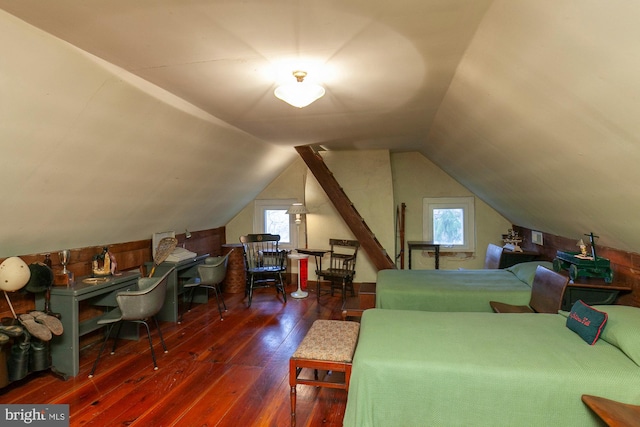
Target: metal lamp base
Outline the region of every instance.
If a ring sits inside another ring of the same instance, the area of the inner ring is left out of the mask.
[[[308,292],[304,291],[302,291],[300,287],[295,291],[291,293],[291,295],[293,298],[300,299],[307,298],[308,296]]]

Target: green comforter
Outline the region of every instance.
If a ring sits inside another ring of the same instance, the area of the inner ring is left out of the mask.
[[[363,314],[359,340],[355,354],[344,422],[345,427],[402,426],[576,426],[601,425],[598,420],[581,401],[581,394],[592,394],[629,403],[640,403],[640,368],[617,348],[601,339],[592,347],[565,326],[566,318],[560,315],[550,314],[441,313],[371,309]]]
[[[488,302],[492,300],[512,304],[525,305],[529,303],[531,288],[529,284],[522,281],[510,271],[501,269],[489,269],[485,270],[381,270],[378,274],[376,288],[376,308],[410,310],[433,311],[461,311],[492,312]]]

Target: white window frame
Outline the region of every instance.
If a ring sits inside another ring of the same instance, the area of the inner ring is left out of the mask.
[[[475,252],[476,241],[475,222],[475,197],[471,196],[467,197],[449,197],[423,198],[423,237],[425,241],[433,241],[433,209],[462,209],[464,218],[464,230],[463,237],[464,243],[461,245],[441,245],[441,250],[449,252]]]
[[[288,210],[292,204],[298,201],[295,199],[263,199],[254,201],[254,223],[253,227],[254,233],[260,234],[265,233],[264,212],[267,210]],[[281,241],[279,245],[282,249],[292,250],[297,248],[298,236],[298,231],[295,222],[295,215],[289,215],[289,232],[291,242],[285,242]]]

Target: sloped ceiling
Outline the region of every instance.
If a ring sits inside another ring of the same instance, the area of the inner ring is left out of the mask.
[[[527,227],[578,239],[590,231],[600,236],[599,244],[634,252],[640,249],[639,219],[640,201],[638,190],[640,151],[640,47],[636,41],[640,39],[640,2],[627,2],[537,1],[494,1],[463,58],[435,119],[428,138],[420,151],[514,223]]]
[[[403,149],[419,147],[466,48],[490,1],[484,0],[253,0],[243,1],[215,0],[156,0],[152,1],[108,0],[93,2],[78,0],[57,0],[53,2],[0,0],[0,8],[41,29],[167,90],[218,118],[267,142],[288,146],[321,143],[328,146],[381,148],[391,145]],[[293,81],[292,71],[301,68],[308,72],[307,80],[320,82],[326,87],[327,95],[309,107],[298,110],[275,98],[273,92],[279,83]]]
[[[185,166],[172,182],[172,193],[186,193],[195,186],[203,199],[220,193],[221,188],[210,182],[226,180],[225,206],[191,201],[171,215],[198,224],[207,223],[199,208],[209,216],[226,220],[291,160],[294,145],[321,144],[330,149],[379,149],[421,152],[515,224],[575,238],[592,231],[601,236],[600,244],[636,252],[640,246],[635,217],[640,200],[634,194],[639,153],[638,134],[640,52],[639,3],[620,0],[604,2],[577,0],[349,0],[146,1],[108,0],[93,3],[79,0],[0,0],[0,9],[137,77],[126,82],[142,87],[146,81],[168,93],[166,97],[186,101],[207,124],[182,123],[194,147],[203,139],[211,141],[206,154],[216,153],[219,166],[214,172],[199,162]],[[274,87],[300,66],[327,88],[327,95],[306,109],[298,110],[272,97]],[[18,68],[48,63],[21,57],[14,40],[3,36],[0,43],[5,59]],[[58,100],[67,96],[54,90],[65,68],[60,64],[48,83],[45,69],[25,75],[51,87]],[[219,143],[221,125],[243,149],[239,159]],[[177,157],[175,136],[169,135],[159,140],[166,156]],[[149,174],[154,162],[138,162],[137,176]],[[144,223],[141,210],[131,209],[132,227]],[[156,122],[162,122],[165,110],[146,112]],[[152,149],[153,132],[139,150]],[[125,152],[132,142],[125,137],[118,148]],[[240,163],[254,174],[239,174],[236,166]],[[190,135],[194,126],[204,128],[198,135]],[[280,159],[265,168],[265,158]],[[13,80],[3,86],[15,92]],[[79,98],[91,104],[88,92]],[[118,99],[103,99],[101,107]],[[132,132],[142,132],[131,123]]]

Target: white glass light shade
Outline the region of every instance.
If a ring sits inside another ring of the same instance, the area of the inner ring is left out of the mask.
[[[293,83],[282,85],[276,88],[274,92],[275,96],[280,99],[295,107],[300,108],[306,107],[321,97],[325,95],[325,89],[321,86],[316,84],[304,82],[304,77],[306,77],[306,72],[302,71],[294,71],[293,74],[297,81]]]
[[[275,96],[293,106],[299,108],[304,108],[323,96],[325,92],[324,88],[318,85],[302,82],[296,82],[294,83],[280,86],[274,90]]]

